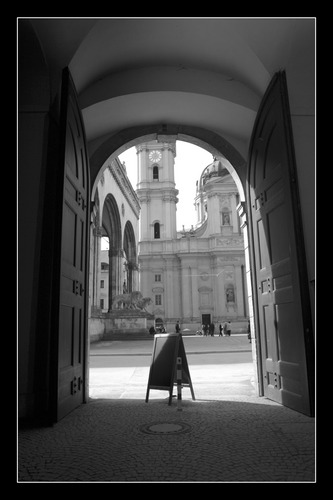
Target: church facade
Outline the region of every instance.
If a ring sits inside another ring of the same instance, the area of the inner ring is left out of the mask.
[[[237,188],[226,166],[227,162],[223,157],[217,158],[204,169],[194,189],[194,201],[197,215],[197,219],[191,228],[177,231],[176,220],[178,193],[175,183],[174,168],[176,152],[176,141],[161,142],[153,141],[137,146],[138,164],[138,176],[137,193],[141,208],[139,233],[138,256],[140,288],[144,296],[151,296],[153,303],[149,308],[155,317],[156,325],[163,324],[168,332],[174,331],[174,325],[178,319],[182,329],[197,330],[205,323],[212,323],[216,326],[223,321],[231,321],[234,332],[246,331],[248,312],[243,237],[237,210],[239,199]]]
[[[117,159],[107,162],[103,174],[96,185],[91,221],[89,330],[91,342],[100,338],[108,331],[108,320],[115,315],[113,301],[118,294],[139,291],[153,302],[146,309],[155,319],[155,326],[164,326],[168,332],[173,331],[176,320],[180,322],[182,330],[197,331],[204,324],[214,323],[216,327],[224,321],[231,321],[234,333],[245,331],[247,324],[248,310],[243,237],[237,210],[239,197],[236,185],[227,167],[228,162],[223,157],[217,158],[203,170],[193,189],[193,200],[196,212],[196,219],[191,227],[178,231],[176,222],[178,195],[175,179],[176,140],[165,142],[153,141],[136,146],[137,154],[138,184],[135,192],[127,176],[125,166]],[[102,249],[101,242],[102,238],[108,242],[108,249]]]

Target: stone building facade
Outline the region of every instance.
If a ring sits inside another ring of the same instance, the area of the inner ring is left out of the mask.
[[[117,158],[111,161],[107,161],[103,173],[98,182],[93,193],[94,199],[91,214],[90,253],[89,310],[88,320],[90,340],[97,340],[104,335],[108,318],[106,317],[112,310],[112,303],[115,297],[125,291],[129,292],[137,290],[139,285],[137,248],[138,244],[138,225],[140,210],[140,205],[138,199],[127,175],[125,166]],[[108,250],[101,250],[101,238],[108,239]]]
[[[228,162],[223,157],[217,158],[204,169],[194,189],[194,201],[197,214],[197,221],[190,229],[176,230],[176,206],[178,201],[174,175],[174,161],[176,154],[176,141],[161,142],[153,141],[137,146],[138,162],[138,186],[137,193],[141,206],[138,260],[140,272],[140,289],[145,296],[151,296],[153,303],[149,310],[154,314],[156,323],[163,323],[168,331],[173,331],[175,322],[179,320],[183,329],[198,330],[203,323],[219,323],[226,320],[231,321],[235,332],[245,331],[248,314],[243,235],[240,226],[237,207],[239,201],[237,188],[226,166]]]
[[[173,331],[175,322],[179,320],[183,329],[198,330],[203,323],[218,323],[227,320],[232,322],[234,333],[246,330],[248,312],[243,239],[237,208],[239,200],[237,188],[227,167],[228,162],[222,157],[214,159],[212,163],[204,168],[200,177],[193,188],[194,202],[197,216],[192,227],[177,231],[176,223],[178,194],[175,182],[174,163],[176,152],[176,141],[162,142],[153,141],[137,146],[138,183],[136,193],[127,176],[125,166],[117,159],[108,162],[95,190],[91,222],[89,329],[92,340],[100,338],[106,333],[106,325],[112,325],[109,320],[114,313],[111,303],[116,295],[139,290],[144,297],[150,297],[153,303],[146,308],[155,318],[156,325],[163,324],[168,331]],[[101,238],[108,241],[109,249],[101,250]]]

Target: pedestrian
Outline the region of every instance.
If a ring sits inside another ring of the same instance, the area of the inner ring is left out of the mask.
[[[231,324],[230,320],[227,324],[227,335],[230,336],[231,334]]]
[[[152,336],[153,335],[157,332],[156,331],[153,325],[152,325],[149,330],[149,332]]]
[[[204,336],[204,332],[205,326],[206,325],[202,324],[201,329],[202,336]]]
[[[180,333],[180,327],[179,320],[177,320],[175,327],[175,329],[176,333]]]
[[[213,336],[214,336],[215,326],[213,322],[210,324],[210,335]]]
[[[208,325],[206,324],[204,324],[204,336],[208,336]]]
[[[223,328],[221,322],[219,325],[219,336],[223,336],[223,332],[222,334]]]
[[[250,320],[248,320],[247,332],[248,334],[247,336],[250,343],[251,343],[251,333],[250,324]]]
[[[226,320],[223,326],[223,335],[226,336],[227,336],[227,328],[228,322],[227,324]]]

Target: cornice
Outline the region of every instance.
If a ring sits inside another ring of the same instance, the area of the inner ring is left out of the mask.
[[[141,207],[139,199],[134,190],[128,178],[124,168],[120,161],[116,158],[117,159],[112,160],[111,165],[108,165],[108,168],[117,185],[128,202],[137,218],[139,218],[140,211]]]

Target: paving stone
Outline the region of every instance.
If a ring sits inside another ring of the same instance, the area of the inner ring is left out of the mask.
[[[178,412],[175,403],[168,405],[167,398],[146,403],[138,400],[95,400],[79,407],[51,428],[20,429],[18,439],[18,482],[94,482],[295,482],[315,482],[315,447],[314,420],[276,404],[257,398],[244,401],[208,401],[204,403],[190,400],[183,402],[183,412]],[[179,429],[179,425],[190,426],[185,433],[174,432],[150,434],[142,431],[143,426],[156,425],[156,423],[169,424],[164,428]]]

